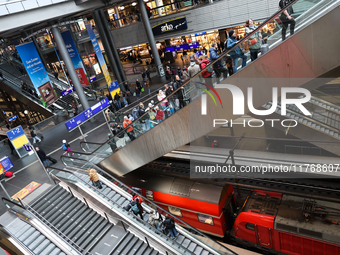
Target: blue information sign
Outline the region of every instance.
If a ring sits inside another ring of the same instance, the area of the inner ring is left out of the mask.
[[[21,126],[19,126],[15,128],[7,132],[6,132],[8,137],[11,141],[15,139],[16,138],[21,137],[19,136],[25,135],[25,133]]]
[[[175,51],[175,47],[166,47],[166,51],[168,52],[172,52]]]
[[[1,163],[5,171],[7,171],[12,168],[13,168],[13,164],[10,159],[9,157],[5,157],[1,159],[0,158],[0,163]]]
[[[199,43],[197,42],[195,43],[189,44],[189,48],[191,49],[195,48],[199,48]]]
[[[69,88],[61,92],[61,95],[64,97],[68,95],[74,91],[74,87],[70,88]]]
[[[17,119],[17,116],[13,116],[13,117],[7,120],[10,122],[14,120]]]
[[[177,51],[184,50],[188,50],[189,49],[189,45],[187,44],[181,44],[183,45],[175,46],[175,50]]]
[[[203,32],[199,33],[195,33],[195,36],[205,35],[206,33],[207,32]]]
[[[94,116],[94,115],[98,113],[102,110],[106,108],[110,105],[109,99],[107,98],[105,98],[90,108],[82,112],[70,120],[66,122],[65,121],[66,128],[67,126],[68,131],[70,131],[77,127],[90,118]]]

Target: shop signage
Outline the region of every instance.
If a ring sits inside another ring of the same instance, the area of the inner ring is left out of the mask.
[[[119,81],[114,81],[116,82],[111,83],[110,87],[109,85],[109,90],[112,98],[114,98],[115,94],[118,93],[119,95],[120,89],[118,82]]]
[[[175,19],[164,22],[153,27],[152,28],[153,33],[155,36],[170,32],[174,32],[187,29],[188,28],[187,25],[186,17],[184,16],[185,17],[180,17]]]
[[[79,80],[82,86],[88,86],[89,84],[84,67],[73,39],[71,34],[69,30],[68,30],[61,33],[62,36],[67,49],[73,64]]]
[[[177,46],[166,47],[166,51],[169,52],[177,51],[186,50],[197,48],[201,47],[200,46],[198,42],[190,44],[175,45]]]
[[[101,111],[107,108],[110,104],[109,100],[107,97],[96,104],[82,112],[70,120],[66,122],[65,123],[66,126],[69,132],[73,130],[82,124],[89,119],[97,114]]]
[[[86,24],[86,28],[88,32],[90,38],[94,49],[100,65],[102,71],[104,75],[105,79],[107,83],[108,88],[110,88],[110,85],[111,87],[113,83],[109,74],[106,63],[104,59],[103,55],[96,37],[92,28],[91,24]],[[97,74],[97,71],[96,72]]]
[[[199,36],[207,34],[205,33],[207,32],[202,32],[200,33],[195,33],[195,36]]]
[[[89,78],[90,83],[94,82],[95,80],[96,82],[96,76],[94,75]]]
[[[55,102],[58,98],[54,91],[48,75],[37,51],[35,47],[33,42],[28,42],[30,43],[22,44],[16,47],[16,48],[31,80],[39,95],[44,105],[44,106],[48,106]]]
[[[3,157],[1,160],[0,158],[0,162],[3,167],[4,171],[7,171],[11,169],[12,167],[13,169],[13,164],[10,159],[10,158],[6,156],[7,157]]]

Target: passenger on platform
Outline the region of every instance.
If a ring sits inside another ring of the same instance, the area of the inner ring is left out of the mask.
[[[40,147],[36,147],[35,149],[39,158],[45,167],[49,166],[49,164],[46,157],[46,153],[42,150],[38,148]]]
[[[178,98],[178,103],[175,104],[178,106],[179,110],[180,109],[184,107],[185,107],[184,97],[183,92],[184,90],[183,83],[180,79],[178,75],[176,75],[174,85],[173,83],[174,90],[179,90],[176,92],[177,100]]]
[[[185,81],[189,79],[190,79],[190,77],[188,72],[185,67],[184,69],[183,67],[183,80]]]
[[[130,127],[129,125],[133,123],[127,118],[129,117],[125,116],[124,117],[123,128],[125,129],[126,127],[127,134],[129,137],[131,141],[135,140],[135,138],[133,132],[133,128],[132,124]]]
[[[63,144],[62,143],[62,148],[65,152],[66,156],[74,155],[73,154],[71,151],[70,145],[65,141],[67,140],[63,140],[62,142]]]
[[[142,87],[141,84],[137,78],[136,80],[136,86],[141,90]]]
[[[150,83],[151,83],[151,77],[150,74],[151,76],[150,71],[149,69],[146,69],[146,75]]]
[[[71,104],[72,108],[74,108],[75,112],[76,110],[76,114],[75,117],[78,113],[78,108],[76,103],[74,99]]]
[[[135,92],[135,93],[137,101],[141,99],[141,91],[139,87],[137,86],[136,85]]]
[[[249,37],[248,41],[251,59],[252,62],[258,58],[258,52],[260,51],[262,42],[262,36],[259,30],[256,33]],[[246,36],[251,33],[255,30],[257,29],[257,27],[254,23],[252,19],[248,19],[246,22],[245,32]]]
[[[290,15],[294,13],[293,8],[290,6],[289,8],[282,12],[280,16],[279,17],[282,22],[282,40],[283,42],[286,38],[286,31],[288,27],[289,24],[290,26],[290,35],[292,36],[294,33],[295,26],[295,22],[294,18],[290,16]],[[289,4],[290,4],[290,0],[280,0],[279,2],[279,6],[281,10],[282,9]]]
[[[130,91],[129,84],[126,82],[124,82],[124,87],[126,91]]]
[[[114,97],[115,103],[117,108],[120,109],[121,107],[120,97],[118,93],[116,93]]]
[[[226,68],[224,68],[220,60],[213,64],[213,68],[215,72],[217,78],[220,78],[221,74],[223,74],[223,78],[226,79],[228,74],[228,72]],[[218,46],[216,42],[214,42],[209,50],[210,55],[210,59],[212,63],[220,57],[217,52],[217,50]]]
[[[236,48],[229,52],[231,59],[232,57],[233,65],[233,73],[235,73],[237,72],[237,68],[238,60],[240,57],[242,60],[242,68],[246,66],[247,58],[247,57],[241,50],[239,46],[236,47]],[[234,45],[238,42],[236,38],[235,31],[233,30],[229,30],[228,35],[229,33],[229,37],[227,40],[227,50],[231,49]]]
[[[147,81],[146,80],[146,70],[147,69],[143,70],[142,75],[143,82]]]
[[[153,226],[158,230],[161,231],[160,224],[161,223],[163,222],[163,219],[161,215],[158,211],[153,211],[153,210],[149,213],[150,215],[148,221],[149,224]]]
[[[41,138],[37,136],[36,132],[32,127],[30,133],[33,140],[33,144],[37,143],[36,142],[37,139],[40,143],[41,142]]]
[[[166,219],[164,220],[163,224],[166,230],[168,230],[170,234],[172,239],[173,239],[178,236],[178,235],[175,225],[174,219],[169,217],[169,215],[166,215]]]
[[[198,64],[197,64],[195,59],[193,54],[191,57],[190,55],[190,66],[188,68],[188,72],[191,79],[194,75],[195,75],[200,72],[200,68]]]
[[[146,80],[145,82],[145,86],[148,91],[148,95],[150,96],[150,89],[149,80]]]
[[[100,179],[99,181],[99,177],[96,170],[94,169],[89,169],[89,177],[92,182],[93,186],[99,189],[102,189],[103,188]]]
[[[150,130],[150,121],[149,116],[148,114],[144,114],[146,113],[145,108],[143,103],[141,103],[143,102],[139,103],[138,112],[138,118],[142,118],[140,120],[143,127],[143,131],[145,132],[149,130]]]
[[[139,202],[138,200],[132,200],[127,206],[123,207],[125,210],[129,211],[131,209],[133,213],[137,216],[139,214],[141,219],[143,220],[143,208]]]
[[[155,109],[156,117],[157,122],[160,123],[162,122],[164,118],[164,114],[162,110],[161,111],[157,105],[154,109]]]
[[[23,91],[27,92],[28,86],[26,82],[21,81],[21,87],[22,91]]]

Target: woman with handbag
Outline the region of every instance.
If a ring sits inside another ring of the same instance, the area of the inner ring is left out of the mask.
[[[252,62],[258,58],[258,52],[260,51],[261,47],[261,42],[262,36],[260,32],[261,31],[258,31],[248,38],[249,47],[251,59]],[[247,35],[256,30],[257,26],[255,26],[253,21],[252,19],[248,19],[246,22],[245,33]]]

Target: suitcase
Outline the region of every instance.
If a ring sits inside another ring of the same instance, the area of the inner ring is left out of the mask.
[[[9,171],[6,171],[4,175],[6,177],[12,177],[13,176],[13,172]]]
[[[56,164],[57,162],[57,160],[49,156],[46,156],[46,159],[50,160],[53,164]]]
[[[268,44],[264,44],[262,45],[261,46],[261,55],[263,55],[269,51],[269,45]]]

